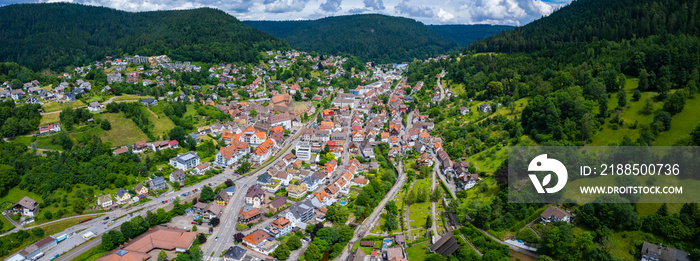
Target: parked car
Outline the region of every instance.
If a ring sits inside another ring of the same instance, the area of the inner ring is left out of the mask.
[[[196,221],[192,221],[191,224],[197,224],[197,222]]]
[[[107,216],[103,219],[106,220],[110,219],[109,218],[109,216]]]

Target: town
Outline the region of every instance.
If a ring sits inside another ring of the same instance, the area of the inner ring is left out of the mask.
[[[185,1],[106,1],[70,3],[0,3],[0,132],[0,258],[9,261],[259,261],[266,260],[349,261],[512,261],[595,260],[700,261],[700,213],[695,170],[700,136],[698,87],[700,83],[698,3],[674,0],[616,1],[487,1],[463,2],[367,1],[275,1],[223,3]],[[616,167],[610,178],[573,173],[589,159]],[[674,195],[629,193],[595,188],[687,187]],[[674,166],[669,174],[635,175],[637,163],[646,166]],[[607,162],[606,157],[625,155],[623,162]]]

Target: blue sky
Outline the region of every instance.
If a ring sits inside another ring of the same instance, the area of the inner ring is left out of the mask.
[[[428,24],[489,24],[524,25],[536,19],[549,14],[572,0],[430,0],[426,1],[416,0],[61,0],[60,2],[69,2],[108,7],[128,11],[145,11],[179,9],[188,9],[200,7],[211,7],[220,9],[242,20],[289,20],[314,19],[331,16],[365,13],[375,13],[412,18]],[[44,2],[57,2],[53,0],[0,0],[0,5],[19,3]]]

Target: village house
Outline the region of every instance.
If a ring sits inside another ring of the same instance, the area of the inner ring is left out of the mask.
[[[260,208],[264,200],[265,194],[263,190],[256,185],[255,186],[251,186],[248,190],[245,197],[245,201],[246,205],[249,205],[255,208]]]
[[[219,206],[226,206],[228,202],[230,197],[229,196],[225,189],[222,189],[215,195],[214,200]]]
[[[287,189],[288,195],[289,197],[297,199],[304,198],[302,197],[306,196],[307,191],[307,187],[304,183],[300,183],[299,185],[290,184]]]
[[[149,191],[147,187],[139,183],[134,189],[134,190],[140,199],[148,195]]]
[[[15,214],[19,213],[19,214],[32,217],[36,215],[38,205],[36,201],[26,196],[21,199],[15,204],[7,210],[7,213],[11,214]]]
[[[88,104],[88,110],[92,112],[96,112],[102,110],[104,107],[104,105],[100,104],[101,103],[95,101]]]
[[[270,201],[267,206],[270,212],[275,213],[279,211],[286,206],[287,201],[287,197],[283,196],[276,196],[274,200]]]
[[[567,223],[569,223],[571,220],[572,215],[569,213],[555,206],[549,206],[540,216],[542,220],[544,223],[555,222],[563,221]]]
[[[268,255],[276,249],[280,242],[273,240],[267,240],[272,236],[259,229],[258,229],[247,236],[243,238],[243,243],[250,248],[255,251],[259,252],[263,254]]]
[[[115,193],[115,197],[117,201],[117,204],[121,205],[122,204],[126,203],[131,199],[131,195],[125,190],[123,188],[119,188],[117,192]]]
[[[165,188],[167,184],[164,178],[159,176],[159,177],[154,178],[149,181],[150,185],[150,189],[155,190],[160,190]]]
[[[182,182],[184,181],[186,176],[183,170],[181,169],[180,169],[173,171],[169,176],[169,181],[172,182]]]
[[[209,162],[205,162],[201,164],[192,169],[190,173],[191,173],[195,175],[203,175],[210,169],[211,165]]]
[[[105,208],[111,206],[113,203],[111,196],[109,194],[105,194],[98,197],[98,201],[97,204],[102,207]]]
[[[220,166],[227,167],[232,165],[236,163],[247,154],[248,148],[248,144],[244,142],[238,141],[233,141],[231,144],[225,147],[220,147],[219,151],[215,157],[215,164]]]
[[[280,217],[272,222],[267,226],[265,230],[272,236],[276,238],[282,237],[290,232],[294,226],[292,222],[288,219],[285,217]]]
[[[44,126],[40,126],[39,129],[39,134],[42,135],[55,133],[61,131],[61,124],[59,123],[55,123],[53,124],[49,124]]]
[[[246,255],[246,251],[245,249],[238,246],[231,246],[223,255],[223,260],[226,261],[239,261],[243,260]]]

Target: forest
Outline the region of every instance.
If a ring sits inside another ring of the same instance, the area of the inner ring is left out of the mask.
[[[687,35],[698,36],[700,32],[700,15],[697,11],[700,7],[698,1],[671,0],[667,1],[653,0],[627,0],[613,1],[587,0],[577,0],[561,8],[543,19],[539,19],[527,25],[475,42],[470,45],[473,50],[480,51],[512,52],[535,51],[545,49],[575,47],[580,43],[585,43],[605,40],[617,42],[656,35]]]
[[[246,24],[284,39],[294,48],[306,51],[313,51],[332,54],[350,54],[366,61],[374,61],[380,63],[386,63],[410,61],[415,58],[422,59],[442,54],[458,46],[454,40],[443,36],[422,23],[412,19],[374,14],[359,14],[355,15],[329,17],[311,21],[245,21]]]
[[[282,40],[247,26],[233,17],[220,10],[205,8],[186,10],[159,11],[132,13],[101,7],[64,3],[51,3],[49,4],[17,4],[0,7],[0,54],[0,61],[12,61],[37,71],[46,69],[59,70],[67,66],[81,66],[109,56],[120,57],[127,54],[144,56],[167,55],[173,59],[183,61],[190,60],[202,62],[257,62],[261,51],[275,49],[289,49],[288,45]]]

